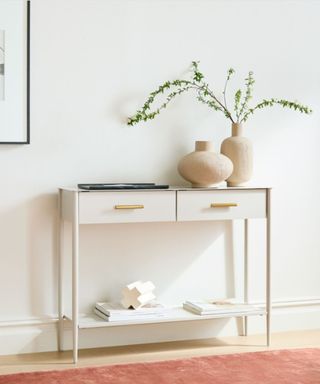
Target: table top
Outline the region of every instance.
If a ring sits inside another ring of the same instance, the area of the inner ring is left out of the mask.
[[[267,186],[253,186],[253,185],[234,187],[229,187],[225,185],[223,186],[212,187],[202,188],[194,188],[186,186],[171,186],[167,189],[127,189],[113,189],[95,190],[91,190],[81,189],[76,186],[66,187],[68,186],[59,187],[60,190],[64,190],[74,192],[99,192],[97,193],[104,192],[137,192],[148,191],[152,192],[152,191],[156,192],[163,191],[163,192],[170,191],[214,191],[231,190],[229,191],[236,190],[247,190],[270,189],[273,187]]]

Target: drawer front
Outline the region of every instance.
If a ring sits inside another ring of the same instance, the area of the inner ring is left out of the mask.
[[[130,192],[126,191],[118,192],[85,192],[79,194],[79,220],[80,224],[102,223],[119,223],[176,221],[176,209],[175,207],[176,195],[174,191]]]
[[[220,220],[228,220],[246,218],[262,218],[266,217],[266,190],[240,190],[200,191],[179,191],[177,199],[177,221]]]

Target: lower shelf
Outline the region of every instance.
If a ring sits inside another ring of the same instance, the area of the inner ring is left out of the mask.
[[[206,320],[220,318],[225,318],[240,317],[258,315],[265,315],[267,311],[263,308],[256,308],[249,311],[230,312],[221,314],[201,315],[194,314],[190,312],[185,310],[182,307],[170,308],[163,316],[156,316],[149,319],[138,320],[132,319],[133,320],[117,321],[107,321],[100,318],[94,314],[80,315],[79,318],[79,329],[94,328],[116,326],[137,325],[146,324],[167,323],[171,322],[192,321]],[[73,322],[70,316],[64,316],[64,319],[69,322]]]

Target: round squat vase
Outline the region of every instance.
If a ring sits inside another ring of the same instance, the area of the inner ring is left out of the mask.
[[[231,175],[227,179],[227,185],[231,187],[242,186],[246,184],[250,180],[252,176],[253,166],[253,152],[252,145],[251,141],[247,138],[242,136],[243,128],[242,124],[238,123],[232,123],[232,136],[224,140],[221,145],[221,152],[231,160],[233,164],[233,171]]]
[[[227,157],[214,151],[213,143],[210,141],[196,141],[195,146],[195,151],[183,157],[178,164],[178,171],[181,176],[192,184],[192,187],[212,187],[217,185],[228,178],[232,174],[233,168],[232,161]]]

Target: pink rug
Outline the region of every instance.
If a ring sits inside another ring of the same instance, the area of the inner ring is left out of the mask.
[[[78,368],[59,371],[24,373],[0,376],[0,384],[154,384],[278,384],[320,384],[320,349],[300,349],[292,350],[246,353],[227,355],[200,357],[151,363],[126,364],[88,368]]]

